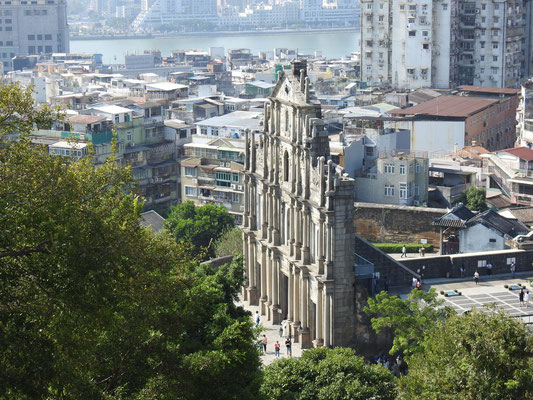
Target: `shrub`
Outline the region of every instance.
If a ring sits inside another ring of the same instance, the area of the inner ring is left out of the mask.
[[[386,253],[402,253],[402,248],[404,244],[400,243],[401,244],[395,243],[372,243],[375,247]],[[413,244],[405,244],[406,249],[407,253],[418,253],[420,248],[424,248],[428,252],[433,251],[433,245],[429,244]]]

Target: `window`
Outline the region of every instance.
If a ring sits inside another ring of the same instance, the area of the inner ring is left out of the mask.
[[[289,181],[289,156],[287,151],[285,151],[284,156],[284,166],[283,164],[284,170],[284,181],[287,182]]]
[[[485,61],[485,57],[483,54],[481,57],[480,55],[480,60],[483,61]]]
[[[499,10],[499,4],[494,4],[494,10]]]
[[[418,163],[416,163],[416,173],[420,173],[421,171],[421,165]]]
[[[414,165],[413,164],[409,164],[409,174],[413,174],[414,169]]]
[[[409,30],[409,37],[414,37],[416,36],[416,32],[415,30],[411,30],[410,32]]]
[[[365,156],[373,157],[372,156],[374,155],[374,148],[369,146],[365,146]]]
[[[238,183],[239,181],[239,174],[237,173],[233,173],[232,176],[232,181]]]
[[[493,56],[493,62],[497,62],[498,60],[498,56]]]
[[[28,35],[28,40],[35,40],[35,35],[31,34],[33,35]]]
[[[494,23],[498,23],[499,21],[499,17],[493,17],[493,21]]]
[[[401,164],[399,167],[399,171],[400,175],[405,175],[406,173],[406,166],[405,164]]]
[[[132,139],[132,132],[128,132],[127,135],[127,141],[131,141]]]
[[[6,19],[5,22],[7,24],[12,24],[12,19]]]
[[[201,128],[200,133],[203,135],[207,135],[207,128]]]
[[[404,10],[405,9],[405,5],[403,4],[399,4],[399,10]]]
[[[424,37],[428,37],[429,33],[429,31],[422,31],[422,36]]]
[[[8,31],[12,31],[12,27],[10,26],[8,26],[4,28],[6,29],[4,30]]]
[[[13,46],[13,41],[6,41],[6,46]]]
[[[384,188],[384,195],[388,197],[393,197],[394,195],[395,188],[394,185],[385,185]]]
[[[424,43],[422,44],[423,48],[424,49],[429,49],[429,44],[428,43]]]
[[[120,118],[117,114],[117,117],[116,115],[114,119],[115,123],[119,124],[118,123],[120,122]]]
[[[496,239],[492,238],[490,238],[489,241],[491,243],[496,243]]]
[[[448,8],[448,5],[446,4],[442,4],[442,7],[445,12]]]
[[[47,45],[46,47],[45,45],[45,52],[48,53],[52,53],[53,51],[53,50],[52,46]]]
[[[399,195],[400,199],[407,199],[407,184],[405,183],[400,183]]]
[[[238,193],[233,193],[231,194],[232,198],[232,202],[235,203],[240,203],[240,201],[241,195]]]
[[[486,23],[486,17],[482,17],[481,20],[482,23]]]
[[[217,186],[230,187],[231,185],[231,173],[223,172],[216,172],[216,182]]]
[[[498,49],[498,43],[493,43],[493,49]]]
[[[491,69],[492,75],[497,75],[498,73],[498,68],[493,68]]]
[[[52,40],[52,35],[50,34],[45,34],[44,36],[45,40]]]
[[[416,11],[417,7],[416,4],[410,4],[409,6],[409,10],[412,11]]]
[[[196,197],[197,195],[197,187],[185,186],[185,195],[191,197]]]
[[[380,22],[383,22],[384,20],[384,16],[382,15],[381,14],[378,18],[379,23]]]
[[[197,169],[194,167],[185,167],[185,176],[197,177]]]
[[[414,68],[407,68],[407,74],[412,75],[414,75],[415,71]]]
[[[30,55],[35,54],[35,46],[29,46],[28,48],[28,52]]]
[[[485,48],[485,42],[481,41],[483,42],[480,42],[480,46],[482,49]]]
[[[415,184],[415,195],[418,196],[420,195],[420,188],[418,184]]]
[[[486,4],[482,4],[482,10],[486,10]]]
[[[395,165],[393,164],[385,164],[384,167],[384,172],[387,174],[394,174],[395,172]]]
[[[415,18],[408,18],[408,22],[411,24],[415,23]]]

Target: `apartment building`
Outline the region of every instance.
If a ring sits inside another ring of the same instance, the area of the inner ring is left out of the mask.
[[[404,150],[395,150],[380,153],[374,166],[355,176],[355,193],[356,201],[382,204],[403,205],[418,205],[427,203],[428,197],[428,156],[426,152],[415,152]]]
[[[402,89],[413,89],[425,87],[450,88],[459,84],[496,87],[518,87],[521,79],[526,72],[524,60],[532,50],[525,46],[529,14],[525,15],[524,0],[499,0],[492,2],[484,0],[465,1],[461,0],[444,1],[414,0],[410,2],[393,2],[389,0],[361,0],[361,79],[371,86],[390,86]]]
[[[2,0],[0,4],[0,60],[3,64],[5,72],[13,69],[13,57],[18,56],[57,52],[62,53],[69,51],[69,33],[67,21],[66,0],[34,0],[30,1],[20,0],[12,0],[8,1]]]
[[[185,157],[181,162],[181,183],[182,201],[192,200],[197,205],[212,203],[225,206],[230,214],[234,215],[236,224],[241,225],[244,208],[244,140],[217,138],[211,138],[194,134],[191,142],[184,145],[184,153]]]
[[[521,90],[520,103],[518,107],[517,115],[518,141],[521,146],[525,146],[531,148],[533,147],[533,80],[531,79],[521,84]]]

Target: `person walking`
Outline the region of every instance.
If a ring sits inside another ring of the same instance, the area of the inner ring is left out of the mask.
[[[520,307],[524,306],[524,298],[525,292],[524,294],[524,289],[521,289],[519,293],[519,299]]]
[[[416,288],[418,280],[416,277],[413,277],[412,280],[412,287],[413,289]]]
[[[473,277],[476,284],[477,285],[478,285],[479,279],[479,274],[477,270],[476,270]]]
[[[422,290],[422,286],[420,281],[417,281],[416,288],[418,290]]]
[[[263,348],[265,355],[267,352],[267,345],[268,341],[266,335],[263,335],[262,344],[263,344]]]
[[[286,350],[286,354],[290,357],[292,357],[292,347],[291,338],[292,337],[288,336],[285,342]]]
[[[489,264],[488,262],[486,266],[487,270],[487,275],[490,276],[492,275],[492,267],[493,267],[491,263],[489,261]]]
[[[515,278],[516,266],[514,262],[512,262],[510,269],[512,276],[512,278]]]
[[[402,251],[401,258],[406,257],[407,259],[406,248],[405,243],[402,248]]]
[[[527,308],[529,307],[530,298],[530,294],[528,290],[525,294],[524,299],[526,309]]]
[[[255,325],[256,323],[255,327],[257,328],[259,325],[260,321],[260,317],[258,311],[256,311],[255,318]]]
[[[279,341],[276,341],[276,342],[274,346],[275,350],[275,356],[276,358],[280,358],[280,346]]]
[[[465,273],[465,269],[464,265],[461,265],[460,268],[460,277],[463,278],[464,278]]]

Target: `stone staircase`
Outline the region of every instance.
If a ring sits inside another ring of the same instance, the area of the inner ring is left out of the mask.
[[[379,272],[381,278],[388,277],[391,286],[407,286],[411,285],[413,276],[414,277],[420,278],[420,276],[409,268],[402,264],[374,246],[369,242],[356,234],[355,239],[355,251],[357,255],[369,261],[374,264],[374,272]]]

